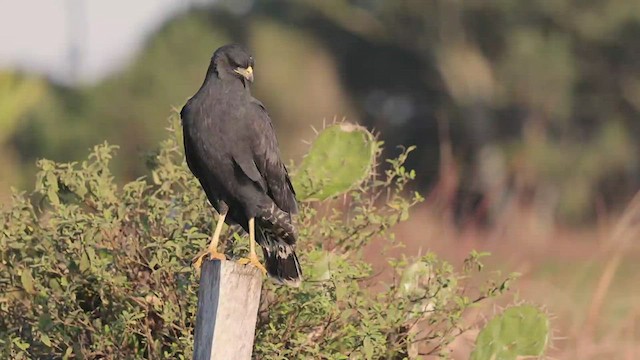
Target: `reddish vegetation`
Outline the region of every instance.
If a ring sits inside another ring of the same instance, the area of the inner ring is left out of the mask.
[[[502,214],[489,226],[479,226],[472,221],[455,226],[446,211],[441,211],[437,197],[431,196],[432,200],[413,210],[410,220],[395,228],[396,238],[406,246],[388,251],[381,256],[384,244],[379,240],[366,249],[365,254],[385,276],[385,257],[401,255],[417,256],[430,250],[459,268],[470,250],[487,251],[493,255],[486,261],[488,270],[499,270],[505,273],[518,272],[523,275],[513,286],[513,298],[504,299],[505,303],[526,300],[547,309],[551,315],[554,339],[549,355],[557,359],[640,359],[640,292],[638,288],[640,277],[635,260],[640,256],[640,244],[635,240],[640,239],[640,195],[631,201],[627,210],[618,216],[605,219],[590,228],[576,229],[558,226],[542,227],[534,212],[521,209]],[[454,354],[468,354],[474,335],[470,334],[454,344]],[[484,309],[482,314],[471,316],[469,321],[481,321],[482,316],[490,316],[496,309]]]

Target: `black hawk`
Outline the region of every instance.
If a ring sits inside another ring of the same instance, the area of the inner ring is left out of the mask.
[[[198,268],[204,256],[226,260],[225,255],[216,251],[223,223],[240,225],[250,235],[250,257],[239,260],[241,264],[252,264],[280,283],[296,286],[301,282],[301,269],[295,252],[296,232],[290,216],[298,211],[295,193],[286,169],[280,157],[276,136],[269,116],[263,104],[251,95],[250,86],[253,80],[254,59],[244,47],[234,44],[221,47],[214,52],[203,84],[194,96],[189,99],[181,111],[186,161],[191,171],[199,181],[209,201],[220,215],[208,249],[195,260]],[[255,241],[263,248],[265,267],[260,263],[255,252]]]

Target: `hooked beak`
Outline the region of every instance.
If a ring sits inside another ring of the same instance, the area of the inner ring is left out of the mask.
[[[253,76],[253,70],[251,66],[250,66],[246,68],[242,68],[238,67],[233,71],[241,75],[247,80],[250,82],[253,82],[254,77]]]

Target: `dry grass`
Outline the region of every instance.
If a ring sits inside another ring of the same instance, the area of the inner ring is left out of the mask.
[[[462,226],[453,226],[452,217],[446,206],[447,200],[442,193],[434,193],[424,205],[414,210],[411,220],[396,229],[396,236],[405,244],[405,248],[392,250],[392,255],[405,254],[412,257],[432,250],[458,267],[470,250],[488,251],[493,254],[488,265],[490,269],[521,273],[522,277],[515,285],[513,298],[504,300],[509,302],[526,300],[547,309],[553,317],[554,339],[548,356],[555,359],[640,359],[640,275],[637,264],[640,256],[640,194],[631,200],[626,210],[617,216],[602,217],[597,225],[586,228],[565,228],[548,223],[548,216],[538,216],[534,209],[514,205],[505,207],[489,226],[480,226],[474,221],[465,222]],[[455,358],[466,358],[472,347],[473,333],[456,342],[453,353]],[[383,244],[377,243],[368,248],[365,254],[382,268],[385,259],[379,255]],[[484,309],[484,314],[470,317],[469,321],[476,321],[483,316],[490,316],[494,309]]]

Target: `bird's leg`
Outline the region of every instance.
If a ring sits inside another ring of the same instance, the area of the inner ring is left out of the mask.
[[[266,275],[267,271],[265,267],[261,264],[257,256],[255,246],[256,243],[255,238],[255,218],[251,218],[249,221],[250,250],[249,258],[242,258],[238,260],[238,263],[242,265],[251,264],[256,267]]]
[[[194,258],[194,266],[197,270],[201,267],[203,259],[207,254],[212,259],[226,260],[226,256],[224,254],[217,251],[217,247],[219,242],[219,239],[226,216],[226,212],[220,214],[215,230],[208,247],[205,251],[201,253]]]

